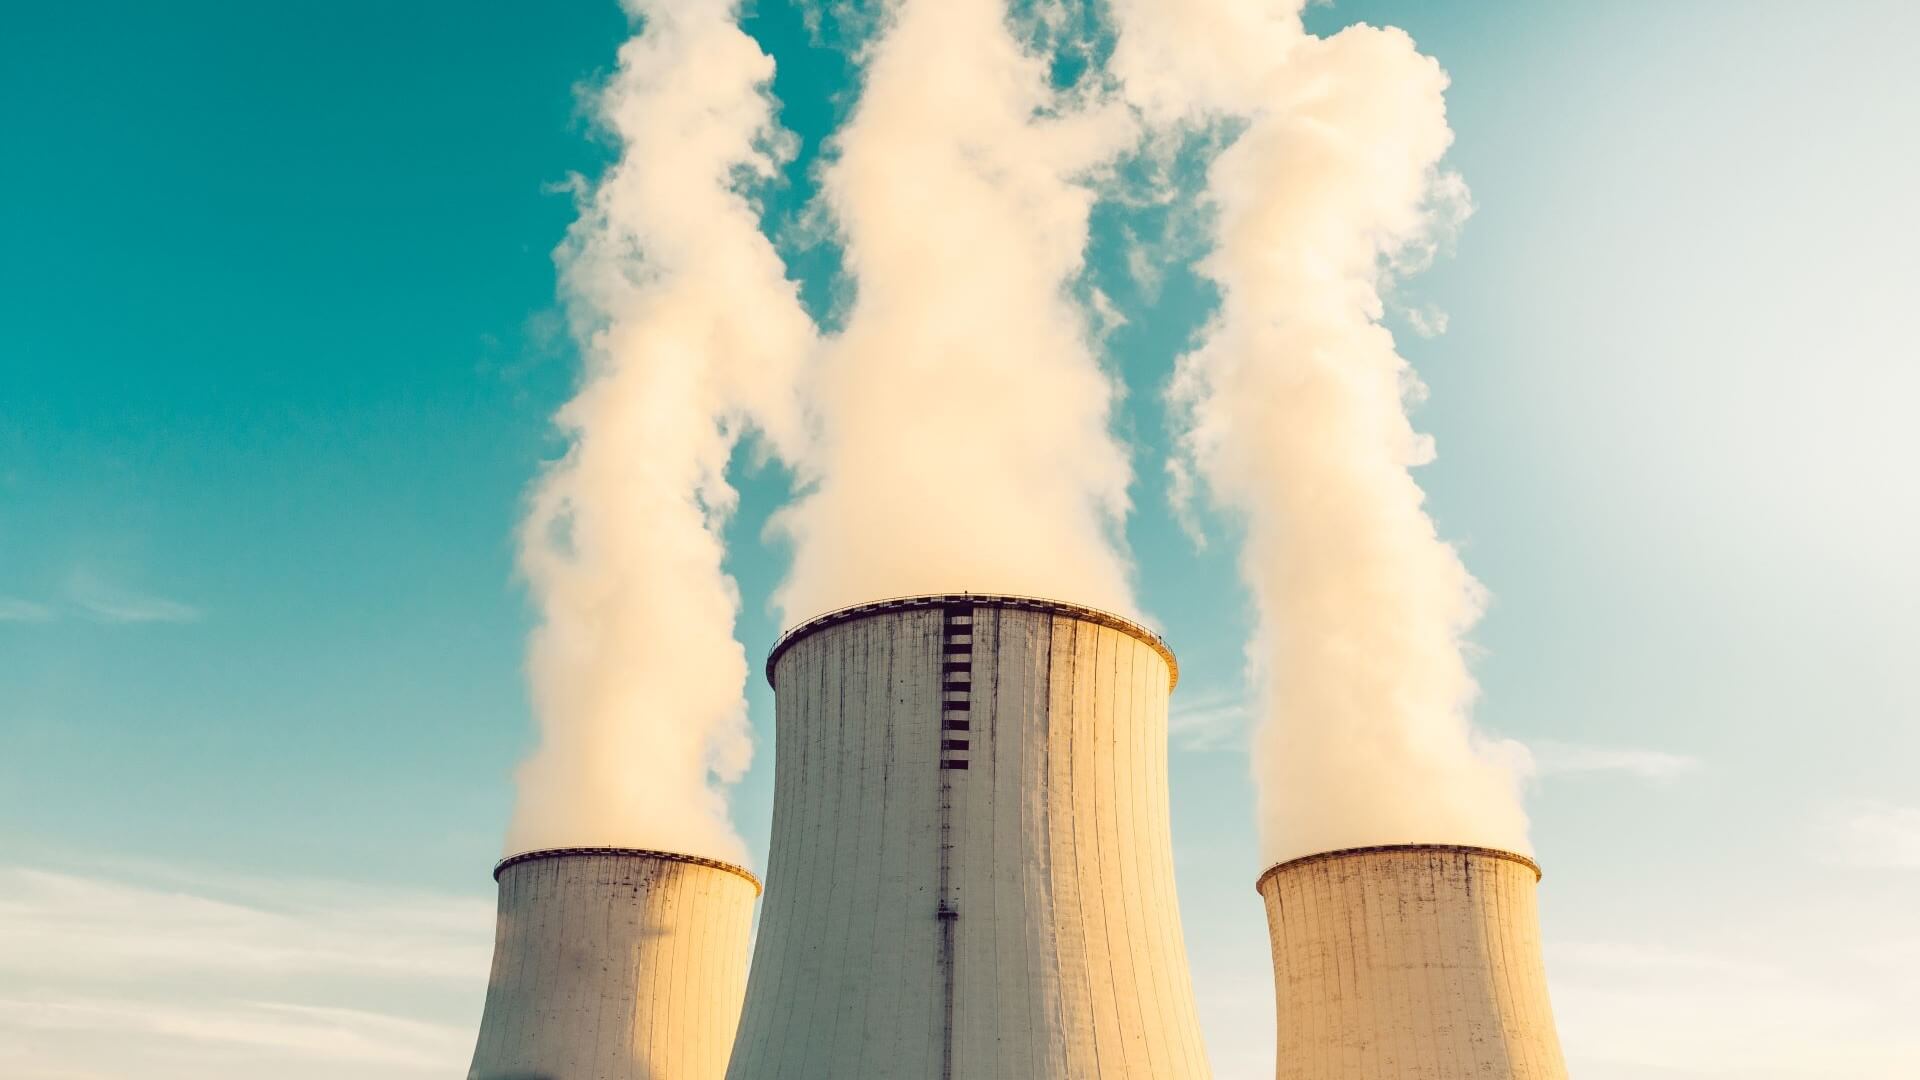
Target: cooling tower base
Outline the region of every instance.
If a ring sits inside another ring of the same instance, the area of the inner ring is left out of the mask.
[[[1024,598],[956,595],[889,601],[823,617],[798,627],[777,646],[769,666],[777,698],[776,790],[767,896],[730,1080],[1069,1080],[1205,1080],[1207,1070],[1178,919],[1168,821],[1166,715],[1174,668],[1165,643],[1129,620],[1073,605]]]
[[[1567,1074],[1548,1001],[1535,901],[1538,866],[1522,855],[1490,849],[1441,845],[1404,845],[1335,851],[1283,863],[1267,871],[1256,884],[1267,910],[1275,970],[1279,1080],[1354,1080],[1391,1076],[1400,1080],[1565,1080]]]
[[[504,860],[495,871],[499,884],[499,917],[491,980],[469,1080],[719,1080],[724,1074],[744,992],[751,911],[760,886],[750,873],[729,864],[671,853],[629,849],[585,848],[530,852]]]

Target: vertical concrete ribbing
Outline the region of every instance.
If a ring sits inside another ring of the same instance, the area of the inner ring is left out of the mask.
[[[519,856],[503,863],[499,873],[499,915],[492,975],[470,1075],[473,1080],[501,1080],[531,1076],[589,1076],[611,1080],[646,1080],[666,1076],[715,1079],[724,1074],[746,984],[745,948],[757,884],[743,871],[671,854],[614,849],[572,849]]]
[[[1411,845],[1329,853],[1278,866],[1258,883],[1269,919],[1274,956],[1279,1080],[1345,1080],[1358,1076],[1390,1075],[1408,1080],[1564,1080],[1566,1073],[1546,992],[1534,901],[1537,872],[1530,862],[1507,853],[1459,846]]]
[[[1133,632],[1059,610],[971,597],[970,725],[963,750],[941,749],[942,670],[951,649],[917,643],[916,623],[936,629],[942,603],[874,612],[810,630],[783,647],[775,666],[780,751],[794,744],[789,729],[815,727],[848,710],[862,713],[864,726],[847,720],[838,756],[866,761],[882,729],[918,782],[897,785],[859,770],[822,771],[777,760],[773,867],[811,863],[810,888],[833,888],[832,914],[809,928],[812,949],[853,953],[876,977],[865,987],[795,985],[793,950],[772,948],[815,910],[779,880],[769,892],[731,1077],[752,1080],[864,1077],[1036,1077],[1205,1077],[1205,1063],[1177,921],[1165,789],[1165,702],[1171,671],[1160,650]],[[865,874],[866,843],[839,844],[791,824],[824,817],[834,830],[861,835],[877,800],[891,826],[914,821],[881,856],[888,872]],[[832,1060],[794,1052],[830,1016]],[[830,690],[809,675],[818,663],[838,669],[846,682]],[[942,806],[951,847],[944,889],[939,876]],[[884,704],[860,688],[877,680],[893,684]],[[965,755],[966,768],[938,768],[940,754]],[[919,1032],[927,1036],[924,1055],[909,1044]],[[943,922],[954,936],[944,949],[938,933]],[[847,787],[837,794],[816,789],[823,782]],[[939,919],[942,897],[957,918]]]

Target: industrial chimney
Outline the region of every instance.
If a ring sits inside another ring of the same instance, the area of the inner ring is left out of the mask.
[[[1548,999],[1535,903],[1538,866],[1523,856],[1501,850],[1443,845],[1406,845],[1349,849],[1313,855],[1276,865],[1258,880],[1270,927],[1277,1000],[1278,1080],[1350,1080],[1383,1076],[1406,1080],[1565,1080],[1567,1075]]]
[[[1160,638],[1128,619],[1064,603],[1002,596],[951,595],[888,601],[837,611],[798,626],[777,643],[767,665],[777,707],[776,784],[767,894],[729,1080],[1067,1078],[1180,1080],[1208,1076],[1177,911],[1168,816],[1166,718],[1176,662]]]
[[[617,848],[571,848],[520,853],[498,864],[499,912],[491,978],[469,1080],[717,1080],[724,1075],[744,992],[752,907],[761,887],[751,873],[727,863],[673,853]]]

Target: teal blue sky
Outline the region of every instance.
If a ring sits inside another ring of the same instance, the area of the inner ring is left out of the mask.
[[[560,450],[548,419],[572,389],[576,362],[556,308],[552,251],[574,213],[559,184],[610,160],[575,92],[607,71],[628,25],[613,3],[232,5],[188,2],[21,9],[0,44],[0,875],[0,1072],[16,1077],[167,1076],[445,1075],[462,1067],[484,988],[492,865],[532,731],[520,658],[530,610],[512,572],[512,531],[533,471]],[[1356,21],[1400,24],[1451,72],[1452,155],[1478,207],[1451,253],[1396,295],[1398,308],[1445,311],[1446,333],[1423,338],[1398,311],[1390,322],[1432,391],[1415,418],[1440,453],[1419,475],[1438,523],[1495,598],[1476,636],[1484,728],[1532,744],[1543,766],[1530,795],[1553,987],[1576,1074],[1590,1078],[1919,1075],[1920,783],[1920,597],[1913,252],[1920,233],[1920,79],[1908,55],[1920,18],[1904,3],[1502,3],[1349,3],[1312,9],[1318,32]],[[1152,293],[1126,285],[1116,230],[1151,226],[1106,210],[1091,267],[1130,319],[1110,343],[1138,476],[1128,532],[1143,600],[1182,657],[1171,787],[1185,925],[1218,1076],[1271,1075],[1270,997],[1239,671],[1248,618],[1226,522],[1197,550],[1166,508],[1161,385],[1211,300],[1181,264]],[[775,90],[802,149],[768,212],[782,238],[810,195],[811,165],[857,89],[849,59],[786,4],[763,0],[747,23],[780,64]],[[784,553],[760,542],[787,478],[741,458],[733,550],[748,654],[764,656]],[[771,699],[757,679],[749,696],[762,752],[735,796],[736,822],[759,856],[771,807]],[[844,295],[832,249],[786,246],[817,311]],[[221,961],[197,939],[244,942]]]

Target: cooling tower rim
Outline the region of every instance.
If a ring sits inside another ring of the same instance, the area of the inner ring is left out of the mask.
[[[1312,854],[1280,862],[1268,868],[1256,881],[1256,892],[1261,892],[1267,880],[1287,870],[1298,868],[1308,864],[1354,857],[1400,853],[1427,853],[1452,854],[1493,858],[1517,863],[1531,870],[1537,882],[1543,878],[1541,868],[1531,857],[1504,849],[1467,845],[1437,844],[1389,844],[1340,849]]]
[[[937,607],[963,606],[1039,611],[1073,618],[1121,631],[1148,645],[1167,663],[1169,671],[1169,693],[1177,685],[1179,674],[1178,662],[1171,648],[1161,636],[1137,621],[1113,612],[1063,601],[1014,594],[964,593],[924,594],[883,599],[832,610],[797,624],[785,631],[776,641],[769,653],[764,670],[769,686],[775,686],[775,667],[781,656],[802,638],[829,627],[875,615]]]
[[[720,870],[742,878],[752,885],[757,896],[763,892],[762,882],[752,872],[738,865],[704,857],[662,850],[618,847],[557,847],[520,852],[500,860],[493,869],[493,878],[497,881],[505,870],[512,866],[527,862],[551,858],[624,856],[649,858],[665,861],[685,863]]]

